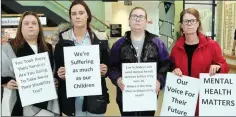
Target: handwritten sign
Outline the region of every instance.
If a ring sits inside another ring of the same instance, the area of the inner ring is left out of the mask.
[[[18,88],[22,104],[23,107],[37,103],[38,103],[55,99],[57,99],[57,96],[54,81],[53,75],[48,55],[48,53],[46,52],[38,54],[32,55],[12,59],[13,66],[16,79],[18,86]]]
[[[143,111],[156,110],[157,108],[157,102],[156,85],[157,78],[156,69],[156,63],[123,63],[122,66],[122,74],[123,82],[125,86],[125,88],[123,92],[123,111]]]
[[[199,88],[200,84],[200,80],[198,79],[186,76],[182,76],[181,78],[178,76],[168,72],[167,76],[166,83],[163,100],[162,108],[160,116],[194,116],[198,97]]]
[[[101,84],[100,61],[99,52],[99,46],[97,45],[90,45],[88,46],[84,46],[64,47],[64,50],[65,66],[66,72],[66,83],[67,97],[90,96],[93,95],[102,95]]]

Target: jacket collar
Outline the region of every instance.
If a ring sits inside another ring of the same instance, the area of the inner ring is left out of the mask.
[[[207,46],[205,45],[209,42],[209,38],[208,38],[204,35],[202,33],[198,32],[199,44],[198,48],[203,48],[201,47]],[[184,49],[185,37],[185,35],[182,36],[178,39],[176,43],[177,47],[182,48]]]
[[[31,55],[35,54],[33,50],[28,43],[24,40],[23,44],[17,48],[17,51],[15,53],[16,57],[21,57],[29,55]],[[38,52],[39,53],[45,52],[45,50],[44,50],[38,46],[40,44],[37,44]],[[11,43],[9,44],[12,46],[13,46]]]
[[[73,41],[73,35],[72,37],[73,29],[73,28],[66,30],[62,32],[61,31],[61,35],[63,39],[64,40],[68,40]],[[98,44],[99,43],[99,39],[97,37],[94,33],[93,31],[92,33],[92,44]],[[60,34],[59,33],[59,35],[60,35]]]
[[[145,41],[149,41],[153,39],[156,35],[151,34],[151,33],[146,30],[145,31]],[[124,37],[127,41],[131,42],[131,31],[127,31],[124,36]]]

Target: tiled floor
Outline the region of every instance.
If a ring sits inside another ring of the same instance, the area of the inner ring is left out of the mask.
[[[109,78],[106,79],[107,83],[107,86],[109,90],[110,99],[110,103],[107,108],[107,113],[106,111],[105,116],[120,116],[120,114],[118,106],[116,103],[116,89],[115,87],[111,82]],[[159,116],[162,103],[163,95],[163,91],[161,91],[158,101],[159,105],[158,103],[158,108],[155,114],[155,116]],[[236,70],[232,70],[231,68],[230,73],[236,73]]]

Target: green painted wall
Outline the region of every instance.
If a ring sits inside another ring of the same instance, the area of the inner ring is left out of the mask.
[[[179,27],[180,13],[182,12],[183,8],[183,1],[175,1],[175,15],[174,22],[175,28],[175,32],[179,32]],[[177,38],[176,34],[174,38],[176,39]]]

